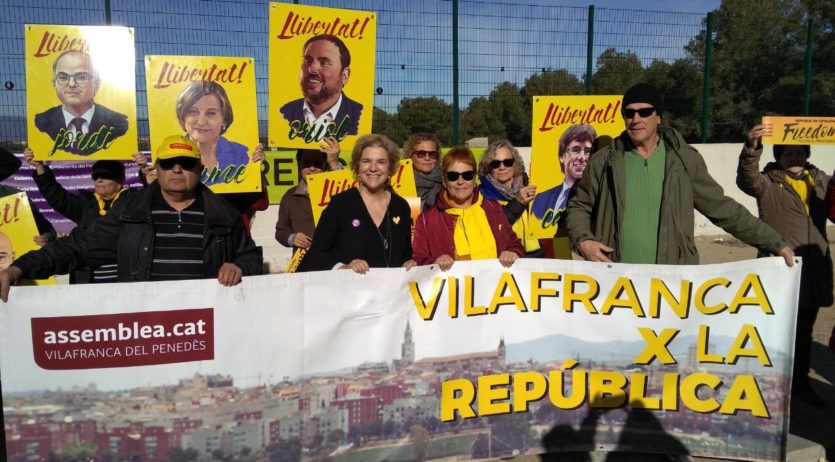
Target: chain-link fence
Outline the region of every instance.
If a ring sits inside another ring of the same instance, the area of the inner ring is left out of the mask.
[[[666,122],[681,130],[688,140],[725,140],[741,134],[739,129],[766,112],[800,116],[811,95],[804,88],[804,61],[808,15],[801,10],[756,12],[769,19],[745,18],[723,9],[717,18],[713,58],[706,48],[707,20],[702,14],[558,6],[535,2],[471,0],[313,0],[300,3],[378,12],[378,36],[375,79],[374,131],[387,134],[400,143],[410,132],[433,131],[448,145],[474,137],[505,137],[522,146],[530,142],[531,97],[540,94],[618,94],[637,81],[650,81],[665,91],[667,102]],[[6,89],[0,89],[0,143],[19,144],[26,141],[26,91],[24,63],[24,24],[102,25],[110,15],[112,24],[135,28],[137,104],[140,143],[148,138],[148,127],[143,56],[157,54],[182,55],[247,56],[255,57],[260,138],[266,139],[268,71],[268,3],[262,0],[160,0],[137,2],[130,0],[78,0],[74,2],[8,0],[0,24],[0,78]],[[826,115],[835,105],[827,95],[818,98],[817,115]],[[758,67],[752,64],[768,46],[772,50]],[[705,86],[706,62],[714,69],[712,80]],[[832,22],[819,30],[832,34]]]

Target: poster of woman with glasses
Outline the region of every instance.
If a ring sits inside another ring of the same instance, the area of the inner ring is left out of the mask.
[[[619,117],[620,95],[590,95],[586,96],[535,96],[533,110],[531,184],[537,184],[537,193],[531,205],[528,232],[530,238],[538,238],[547,257],[570,258],[567,239],[556,247],[561,250],[554,253],[555,245],[551,241],[558,233],[558,225],[566,207],[572,188],[582,177],[589,159],[595,148],[598,137],[609,137],[618,135],[623,128]]]
[[[29,144],[34,151],[36,160],[127,159],[137,151],[133,29],[123,27],[27,25],[25,37],[26,49],[27,103],[29,114]],[[47,88],[53,91],[32,91]]]

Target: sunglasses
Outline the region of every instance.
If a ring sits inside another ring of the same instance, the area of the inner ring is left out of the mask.
[[[489,165],[491,169],[496,169],[500,167],[500,165],[504,165],[506,167],[511,167],[514,165],[515,159],[513,158],[507,158],[509,159],[499,160],[495,160],[495,159],[490,162]]]
[[[471,181],[474,179],[475,173],[473,170],[468,170],[470,171],[460,172],[450,171],[446,172],[446,177],[448,181],[453,182],[457,181],[459,177],[463,178],[465,182],[466,181]]]
[[[642,118],[646,118],[652,115],[656,110],[654,107],[647,107],[649,108],[633,109],[622,109],[621,114],[626,119],[632,119],[636,113]]]
[[[439,155],[439,151],[433,151],[417,150],[413,152],[412,151],[412,155],[418,158],[425,159],[423,158],[428,158],[437,159]]]
[[[175,165],[179,165],[183,170],[190,171],[194,170],[197,165],[198,165],[199,161],[198,159],[185,157],[174,157],[176,158],[164,159],[157,159],[157,165],[163,170],[169,170],[173,169]]]
[[[320,160],[302,160],[301,163],[301,167],[302,169],[311,168],[316,168],[322,170],[324,170],[325,166],[325,162],[324,162]]]

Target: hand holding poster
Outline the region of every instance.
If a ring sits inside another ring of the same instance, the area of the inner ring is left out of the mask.
[[[446,273],[427,265],[406,270],[374,268],[365,275],[342,271],[248,277],[238,286],[226,288],[211,280],[12,289],[8,303],[0,311],[0,363],[9,460],[35,453],[43,460],[74,442],[91,445],[100,459],[108,453],[121,461],[138,452],[166,461],[170,450],[194,448],[202,458],[238,456],[245,445],[258,460],[279,454],[288,462],[321,456],[337,462],[411,460],[420,449],[428,460],[471,460],[556,451],[610,451],[671,454],[763,461],[785,460],[794,331],[801,266],[787,267],[781,257],[718,265],[688,266],[637,265],[519,259],[509,271],[495,260],[459,261]]]
[[[217,193],[252,192],[261,190],[261,163],[255,158],[259,149],[254,67],[252,58],[238,57],[165,56],[146,56],[145,60],[152,157],[162,140],[171,135],[184,133],[199,146],[203,168],[200,181]]]
[[[27,195],[22,192],[0,198],[0,270],[6,269],[13,264],[16,258],[30,251],[40,248],[33,240],[39,234]],[[49,285],[54,283],[54,278],[33,281],[37,285]]]
[[[555,236],[558,221],[564,211],[569,193],[575,182],[581,178],[587,164],[593,143],[597,137],[604,136],[616,137],[624,128],[620,113],[621,95],[593,95],[588,96],[535,96],[533,105],[531,183],[537,187],[537,194],[531,206],[531,216],[528,232],[532,238],[551,238]]]
[[[270,3],[269,126],[269,145],[278,147],[317,148],[320,141],[329,136],[335,136],[343,149],[351,149],[358,135],[371,133],[373,101],[373,87],[375,63],[376,15],[370,12],[276,3]]]
[[[25,34],[27,88],[27,97],[29,145],[34,151],[36,160],[130,159],[137,150],[135,87],[135,67],[133,29],[122,27],[41,25],[27,25]]]
[[[778,117],[768,116],[762,118],[762,124],[771,126],[771,134],[763,137],[762,142],[766,144],[799,145],[828,144],[835,144],[835,117]]]

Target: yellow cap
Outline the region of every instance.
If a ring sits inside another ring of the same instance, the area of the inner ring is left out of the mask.
[[[190,139],[182,135],[172,135],[165,138],[162,143],[157,149],[155,159],[168,159],[180,157],[192,158],[200,160],[201,156],[198,146]]]

